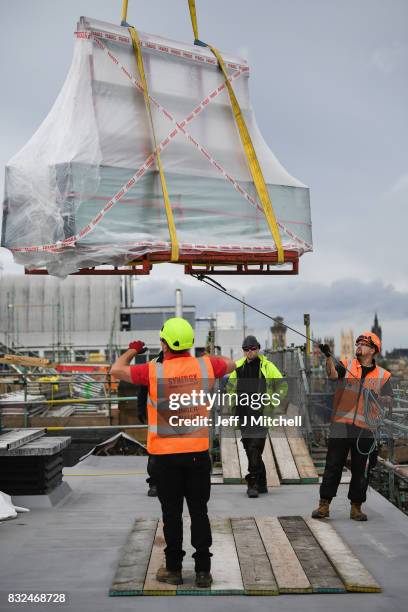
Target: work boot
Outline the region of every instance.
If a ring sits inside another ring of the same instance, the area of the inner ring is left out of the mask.
[[[170,570],[165,567],[160,567],[156,574],[157,581],[174,585],[179,585],[183,583],[182,574],[182,570]]]
[[[256,484],[248,484],[247,492],[247,496],[250,498],[258,498],[259,496],[259,492],[257,487]]]
[[[195,585],[199,588],[208,588],[210,587],[213,580],[211,573],[206,571],[197,571],[196,574]]]
[[[316,519],[329,518],[330,513],[329,512],[330,500],[321,498],[319,502],[319,504],[318,508],[313,511],[311,516]]]
[[[367,515],[361,511],[361,505],[363,504],[356,502],[351,502],[350,519],[358,521],[367,521]]]
[[[150,497],[157,497],[158,493],[157,492],[157,486],[155,485],[149,485],[149,488],[147,494]]]

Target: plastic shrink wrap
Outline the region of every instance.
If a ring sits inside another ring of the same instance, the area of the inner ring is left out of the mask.
[[[77,28],[72,65],[60,94],[46,119],[24,148],[11,159],[6,168],[2,245],[12,251],[16,262],[30,268],[46,267],[50,274],[62,277],[79,269],[103,264],[120,265],[147,255],[170,252],[170,240],[151,130],[128,29],[87,18],[81,18]],[[161,146],[161,155],[177,233],[180,255],[190,255],[198,261],[204,253],[276,253],[276,248],[253,184],[235,122],[223,76],[210,49],[139,33],[157,141]],[[222,54],[262,169],[278,223],[283,249],[299,255],[312,249],[309,190],[282,167],[261,136],[249,99],[249,68],[245,60]]]

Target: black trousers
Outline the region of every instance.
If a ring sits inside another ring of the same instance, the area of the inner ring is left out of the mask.
[[[373,439],[372,435],[368,430],[361,432],[361,428],[351,425],[343,428],[342,435],[348,437],[337,437],[336,433],[340,433],[340,428],[333,427],[329,438],[325,469],[320,490],[320,497],[329,500],[336,496],[338,487],[341,479],[343,467],[345,466],[349,450],[351,455],[351,471],[352,475],[349,487],[348,498],[352,502],[362,503],[366,501],[366,495],[369,482],[369,477],[371,469],[376,466],[378,453],[376,449],[368,455],[363,453],[368,453],[373,444]]]
[[[155,456],[153,455],[148,455],[148,459],[147,468],[148,477],[146,481],[149,485],[150,486],[156,486],[154,467]]]
[[[249,486],[257,486],[261,488],[265,487],[267,483],[266,478],[266,471],[262,456],[265,445],[266,437],[243,437],[241,440],[245,450],[248,460],[248,473],[245,477]]]
[[[210,487],[211,461],[208,451],[195,453],[183,453],[167,455],[155,455],[153,465],[154,477],[157,485],[158,497],[161,504],[164,530],[166,567],[171,570],[178,570],[182,568],[182,563],[185,552],[182,548],[183,538],[183,524],[182,517],[184,497],[186,500],[191,520],[191,543],[195,550],[193,557],[195,561],[195,571],[210,571],[211,557],[210,548],[212,544],[212,538],[210,524],[208,516],[207,503],[210,497]]]

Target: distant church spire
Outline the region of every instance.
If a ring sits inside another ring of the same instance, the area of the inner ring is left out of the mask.
[[[382,342],[382,329],[380,325],[379,324],[377,313],[375,313],[374,322],[374,323],[371,329],[371,332],[375,333],[379,338]]]

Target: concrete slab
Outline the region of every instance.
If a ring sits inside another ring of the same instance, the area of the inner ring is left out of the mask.
[[[135,601],[128,598],[109,598],[108,592],[123,545],[136,516],[147,518],[160,515],[160,506],[157,498],[147,498],[146,457],[91,457],[91,464],[75,466],[76,475],[67,473],[65,477],[73,492],[53,508],[39,509],[0,524],[1,555],[0,560],[0,609],[4,612],[15,610],[17,606],[7,603],[7,592],[65,592],[69,596],[70,610],[81,612],[108,612],[133,609]],[[331,612],[344,612],[345,605],[357,612],[405,612],[408,599],[408,582],[405,575],[408,562],[408,518],[375,491],[369,491],[366,509],[370,520],[366,523],[352,522],[348,517],[347,485],[341,485],[338,497],[333,501],[332,519],[338,532],[384,589],[383,594],[309,595],[284,595],[274,598],[238,596],[168,598],[158,597],[138,599],[138,607],[145,612],[190,612],[192,604],[197,612],[206,612],[232,610],[236,612],[269,612],[273,603],[274,612],[325,612],[329,606]],[[213,489],[208,511],[215,516],[251,516],[309,514],[318,499],[318,485],[286,485],[256,499],[247,499],[244,485],[217,485]],[[30,603],[30,608],[45,609]]]

